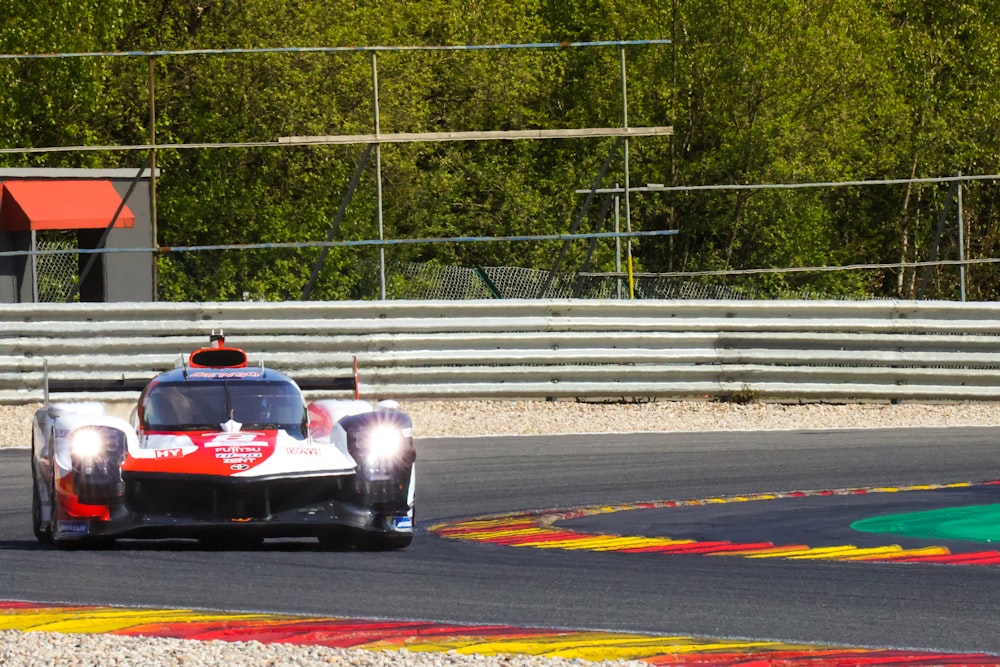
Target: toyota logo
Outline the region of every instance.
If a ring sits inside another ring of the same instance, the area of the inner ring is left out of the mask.
[[[244,463],[242,464],[234,464],[230,466],[231,470],[238,471],[247,470],[249,467],[249,465]]]

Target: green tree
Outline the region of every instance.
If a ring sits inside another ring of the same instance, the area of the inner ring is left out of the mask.
[[[819,182],[995,173],[1000,165],[1000,89],[993,85],[1000,67],[1000,7],[985,0],[968,0],[944,8],[907,0],[676,0],[670,3],[580,0],[371,2],[303,3],[284,0],[126,0],[70,2],[49,0],[42,8],[11,4],[0,9],[0,51],[7,53],[146,51],[306,46],[455,45],[672,38],[673,45],[626,48],[629,125],[674,125],[674,139],[646,138],[629,141],[631,184],[660,183],[677,186]],[[383,133],[617,126],[623,122],[619,50],[613,49],[435,51],[178,55],[151,57],[26,58],[0,60],[0,139],[8,146],[136,145],[148,143],[153,82],[158,144],[243,143],[243,147],[158,150],[159,244],[173,246],[324,241],[365,148],[361,146],[263,146],[288,135],[368,134],[375,129],[372,105],[373,63],[378,65],[380,128]],[[633,194],[629,206],[634,230],[677,229],[679,235],[633,241],[637,269],[654,272],[734,270],[918,261],[959,256],[954,210],[941,217],[954,190],[947,185],[906,184],[880,187],[714,190]],[[426,143],[382,146],[383,231],[388,239],[566,233],[603,163],[612,155],[603,185],[624,182],[622,151],[612,139]],[[162,299],[297,299],[321,251],[297,248],[164,254],[158,267]],[[728,283],[765,297],[803,294],[956,297],[956,268],[868,271],[777,272],[708,280]],[[550,267],[558,253],[566,269],[614,267],[613,244],[580,242],[554,243],[406,244],[385,249],[389,262]],[[331,249],[312,298],[375,298],[378,294],[376,248]],[[986,181],[964,187],[965,255],[979,259],[997,256],[1000,243],[997,183]],[[149,158],[148,151],[75,151],[2,156],[5,166],[139,166]],[[369,163],[337,232],[337,240],[376,239],[375,170]],[[994,298],[1000,270],[990,262],[968,270],[970,298]],[[579,231],[607,225],[597,200]]]
[[[668,182],[675,185],[704,185],[825,182],[868,177],[879,158],[869,152],[879,149],[865,142],[867,117],[882,117],[895,103],[878,62],[860,57],[866,50],[874,54],[885,34],[883,23],[865,2],[850,0],[767,2],[730,2],[721,7],[707,3],[685,3],[678,6],[675,138]],[[865,229],[830,205],[842,195],[824,190],[771,191],[740,190],[732,191],[697,191],[673,197],[666,217],[675,221],[680,233],[673,241],[647,243],[646,266],[678,270],[741,269],[838,264],[867,242]],[[807,274],[786,274],[769,278],[770,293],[806,288]],[[863,288],[856,275],[842,274],[835,281],[824,275],[824,289],[854,294]]]
[[[997,173],[999,166],[997,140],[1000,127],[1000,95],[993,84],[999,73],[1000,33],[996,28],[1000,10],[995,3],[976,0],[939,7],[909,1],[880,3],[892,31],[894,52],[888,62],[898,83],[897,96],[903,100],[907,114],[904,132],[897,135],[900,150],[895,166],[900,174],[911,177],[952,175],[959,171],[966,173]],[[933,253],[957,260],[954,208],[943,246],[937,248],[937,221],[949,192],[946,187],[914,186],[905,188],[898,198],[896,252],[901,261],[929,260]],[[974,187],[967,205],[971,255],[996,256],[997,220],[992,202],[996,195],[996,183]],[[924,296],[957,297],[957,277],[955,269],[935,270],[935,281]],[[896,283],[899,296],[918,297],[923,270],[903,271]],[[988,278],[991,291],[996,283],[992,266],[974,269],[980,281]]]
[[[0,98],[0,144],[22,148],[62,146],[103,145],[115,143],[120,130],[119,111],[123,105],[122,95],[114,87],[115,59],[103,57],[79,58],[9,58],[0,62],[0,86],[5,92]],[[37,3],[4,3],[0,8],[0,53],[12,55],[32,55],[71,52],[101,52],[114,49],[122,37],[129,18],[123,3],[116,3],[109,9],[105,3],[94,0],[47,0]],[[55,167],[114,166],[129,162],[112,153],[81,152],[53,153],[8,154],[0,158],[5,166],[42,166]]]

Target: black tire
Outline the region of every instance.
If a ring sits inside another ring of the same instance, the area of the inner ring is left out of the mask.
[[[65,551],[92,550],[101,550],[108,549],[114,546],[115,541],[115,537],[99,536],[91,536],[82,538],[65,540],[54,540],[55,547]]]
[[[413,536],[409,533],[372,533],[357,529],[342,529],[332,528],[318,536],[319,542],[322,548],[332,551],[387,551],[405,548],[411,544]]]
[[[59,539],[55,538],[56,518],[58,515],[57,507],[54,462],[53,462],[49,486],[50,521],[49,528],[49,534],[50,542],[59,549],[68,550],[79,549],[82,545],[82,540],[78,539],[73,540]]]
[[[32,525],[34,536],[41,543],[50,545],[52,541],[51,524],[43,526],[41,515],[41,503],[39,495],[41,490],[38,485],[34,455],[34,440],[32,446],[31,472],[32,476]]]
[[[371,533],[360,536],[360,542],[357,546],[358,549],[373,551],[387,551],[404,549],[412,543],[413,537],[412,533]]]
[[[326,550],[335,551],[347,551],[354,548],[354,538],[350,531],[339,527],[334,527],[325,530],[317,536],[321,547]]]
[[[263,536],[249,534],[245,535],[241,534],[236,535],[232,534],[207,534],[198,537],[198,541],[201,546],[207,549],[216,550],[238,550],[258,548],[263,544],[264,540]]]
[[[61,539],[54,538],[54,522],[57,515],[57,502],[56,498],[54,474],[53,469],[53,477],[50,483],[49,494],[52,521],[49,525],[48,541],[53,544],[59,549],[69,551],[85,549],[101,550],[113,546],[115,540],[113,537],[91,536],[79,538]]]
[[[41,489],[38,483],[37,467],[35,459],[36,444],[34,434],[32,433],[31,454],[32,496],[32,526],[34,535],[39,542],[43,544],[52,544],[52,526],[51,519],[48,525],[43,525],[41,517],[41,504],[40,495]],[[51,502],[51,491],[50,494],[50,508],[52,507]]]
[[[404,549],[410,546],[413,540],[414,532],[390,532],[388,533],[365,533],[361,536],[362,542],[359,548],[374,551],[388,551]],[[415,507],[411,506],[410,511],[411,520],[415,522]]]

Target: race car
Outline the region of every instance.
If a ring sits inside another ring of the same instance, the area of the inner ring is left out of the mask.
[[[414,452],[411,421],[395,401],[370,402],[359,400],[356,363],[354,377],[296,382],[281,372],[249,364],[245,350],[226,346],[223,334],[212,332],[209,346],[195,350],[176,367],[148,380],[46,382],[45,405],[34,414],[31,458],[33,531],[39,541],[63,547],[105,547],[118,538],[193,538],[213,547],[256,545],[266,538],[313,537],[332,548],[398,549],[409,546],[414,534]],[[141,392],[128,420],[107,413],[102,403],[51,403],[48,394],[63,391],[135,390]],[[305,401],[304,389],[327,390],[354,389],[354,398]]]

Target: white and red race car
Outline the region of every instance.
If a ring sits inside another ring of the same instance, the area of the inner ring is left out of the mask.
[[[223,335],[213,333],[210,346],[191,353],[187,362],[148,381],[47,383],[45,405],[34,414],[31,466],[33,482],[32,523],[37,539],[64,547],[109,545],[116,538],[193,538],[218,547],[251,545],[272,537],[317,537],[324,546],[387,549],[408,547],[414,532],[414,452],[411,420],[393,400],[373,404],[357,399],[357,377],[298,383],[276,370],[250,365],[244,350],[225,346]],[[48,393],[63,390],[89,391],[102,389],[142,391],[129,420],[107,414],[101,403],[49,403]],[[350,389],[356,391],[354,400],[320,400],[307,404],[301,390]]]

